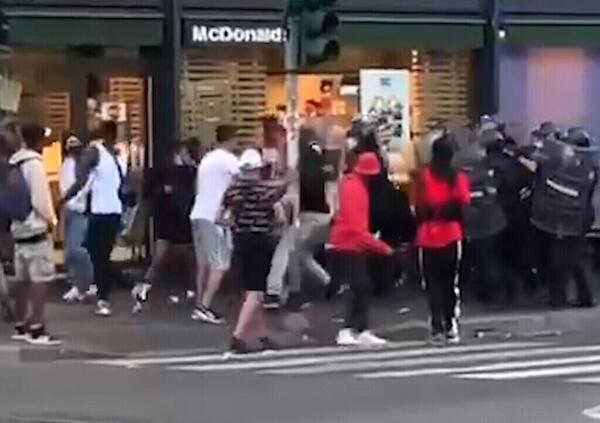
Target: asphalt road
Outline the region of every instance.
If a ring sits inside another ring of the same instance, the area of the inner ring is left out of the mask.
[[[566,338],[517,339],[472,341],[460,347],[433,348],[417,341],[399,343],[384,349],[370,350],[349,350],[327,347],[288,350],[240,358],[236,357],[225,359],[221,354],[203,353],[98,361],[79,361],[69,360],[44,363],[19,363],[0,359],[0,423],[75,423],[190,423],[266,423],[417,423],[450,422],[488,423],[525,422],[572,423],[593,421],[594,408],[600,406],[600,335],[590,333]]]

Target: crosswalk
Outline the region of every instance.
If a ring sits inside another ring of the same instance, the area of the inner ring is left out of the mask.
[[[512,341],[470,344],[443,348],[430,346],[423,342],[412,341],[392,344],[383,348],[367,349],[332,347],[300,348],[235,356],[213,353],[103,360],[92,361],[93,364],[134,369],[156,367],[172,371],[196,373],[221,372],[249,372],[259,375],[271,376],[302,377],[332,374],[345,374],[361,380],[405,379],[441,376],[465,380],[516,381],[527,379],[555,378],[569,383],[600,384],[600,344],[584,345],[563,345],[547,342]]]

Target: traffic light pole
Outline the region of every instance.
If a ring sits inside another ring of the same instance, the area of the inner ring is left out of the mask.
[[[299,87],[298,80],[298,76],[300,45],[300,18],[297,16],[292,16],[288,15],[286,20],[287,30],[287,39],[285,47],[285,59],[286,79],[287,101],[287,159],[288,167],[292,169],[297,169],[299,152],[299,104],[298,91]]]

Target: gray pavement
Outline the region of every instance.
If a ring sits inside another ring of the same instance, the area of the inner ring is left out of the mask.
[[[192,304],[169,305],[161,293],[155,294],[142,314],[131,315],[131,300],[126,292],[118,292],[114,299],[115,316],[107,319],[93,316],[93,303],[72,305],[61,304],[55,295],[55,302],[49,304],[47,313],[50,330],[65,341],[61,348],[34,348],[27,346],[15,346],[9,339],[11,326],[0,323],[0,346],[28,361],[51,360],[60,358],[101,357],[121,357],[199,352],[222,351],[227,348],[231,329],[228,325],[221,327],[201,324],[190,319]],[[566,334],[600,330],[600,309],[552,311],[528,308],[491,312],[476,304],[467,304],[463,309],[463,335],[468,339],[550,338]],[[342,324],[344,312],[344,298],[331,303],[319,302],[308,304],[301,314],[281,311],[269,313],[268,323],[273,337],[285,347],[331,345],[337,331]],[[427,307],[422,294],[408,291],[397,291],[390,299],[374,299],[372,309],[372,325],[376,332],[394,341],[421,340],[427,339]],[[224,313],[229,322],[234,322],[237,303],[236,296],[228,295],[220,298],[217,308]]]
[[[550,342],[528,341],[499,342],[482,340],[469,342],[460,347],[433,348],[416,343],[399,343],[380,350],[314,350],[307,353],[295,350],[238,359],[223,360],[212,353],[150,358],[138,366],[126,366],[114,361],[91,361],[67,360],[48,363],[0,363],[0,377],[3,381],[0,397],[0,422],[77,423],[174,423],[179,422],[248,423],[365,423],[428,423],[441,421],[479,423],[533,422],[572,423],[593,421],[583,414],[600,405],[599,384],[571,380],[599,375],[597,351],[600,347],[599,334],[560,337]],[[380,366],[377,370],[390,369],[390,359],[396,362],[394,370],[428,371],[432,373],[381,378],[360,378],[364,367]],[[265,373],[264,369],[275,370],[309,369],[324,364],[353,364],[352,369],[332,369],[315,373]],[[465,374],[488,374],[485,378],[461,378],[466,368],[472,368]],[[569,360],[570,364],[549,364],[549,360]],[[439,368],[449,369],[447,374],[432,374]],[[490,375],[508,375],[506,379],[491,379]],[[247,368],[233,368],[234,364],[248,364]],[[178,365],[194,369],[172,368]],[[222,367],[209,369],[208,365]]]
[[[163,297],[155,296],[145,313],[131,316],[128,295],[119,292],[115,299],[116,316],[108,319],[93,317],[93,305],[50,304],[48,314],[51,329],[67,341],[61,349],[39,349],[8,341],[10,326],[0,324],[0,423],[175,423],[179,422],[236,423],[367,423],[428,423],[440,421],[478,423],[535,422],[574,423],[592,421],[600,402],[600,309],[551,312],[540,308],[491,313],[475,305],[466,304],[463,322],[464,344],[456,347],[434,348],[426,344],[426,307],[421,297],[399,292],[390,300],[375,300],[372,325],[395,342],[383,349],[345,349],[330,345],[343,313],[343,302],[312,304],[304,310],[304,316],[273,313],[269,319],[270,330],[285,347],[282,351],[235,357],[223,355],[231,328],[201,325],[189,319],[190,305],[169,306]],[[236,302],[231,296],[217,304],[231,322]]]

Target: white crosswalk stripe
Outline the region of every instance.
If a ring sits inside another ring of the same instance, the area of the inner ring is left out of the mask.
[[[201,354],[90,361],[95,364],[132,368],[157,367],[178,372],[223,372],[242,371],[271,376],[316,376],[330,374],[349,374],[360,380],[403,379],[431,376],[442,376],[465,380],[479,380],[502,381],[549,378],[559,378],[570,383],[600,384],[600,345],[559,345],[541,342],[514,341],[510,342],[480,343],[442,348],[429,346],[422,342],[408,342],[392,344],[383,348],[367,349],[332,347],[302,348],[235,356],[228,356],[221,354]]]

